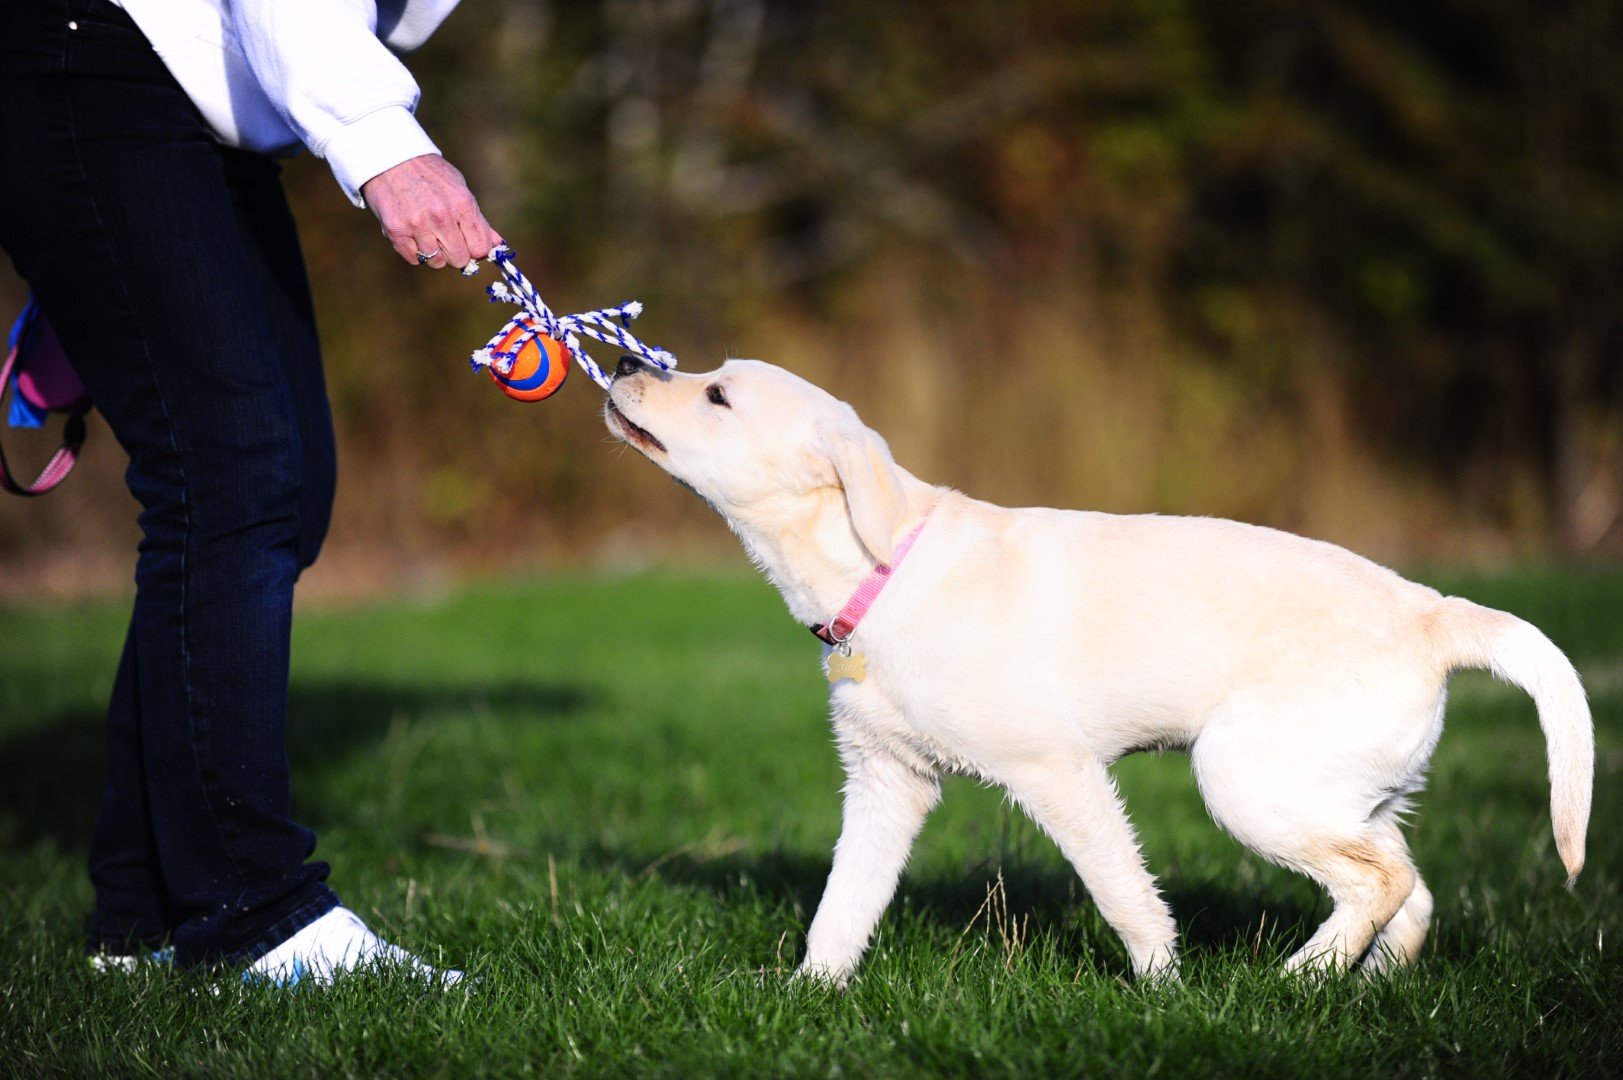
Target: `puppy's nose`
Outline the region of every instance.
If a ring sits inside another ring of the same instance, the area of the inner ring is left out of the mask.
[[[619,360],[616,369],[617,378],[634,374],[643,368],[644,364],[639,358],[629,354],[624,354]]]

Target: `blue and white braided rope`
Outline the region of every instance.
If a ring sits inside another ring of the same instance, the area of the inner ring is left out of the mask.
[[[523,346],[542,334],[563,342],[567,351],[591,379],[607,391],[612,380],[586,352],[578,335],[585,335],[643,359],[664,371],[677,366],[677,359],[666,350],[646,345],[628,332],[627,325],[643,311],[640,302],[633,301],[617,307],[565,316],[555,315],[541,299],[533,285],[516,266],[511,250],[504,244],[493,249],[489,256],[505,280],[486,287],[492,302],[509,302],[522,308],[485,346],[471,355],[473,369],[488,366],[505,375]],[[499,347],[504,338],[515,329],[523,330],[505,351]]]

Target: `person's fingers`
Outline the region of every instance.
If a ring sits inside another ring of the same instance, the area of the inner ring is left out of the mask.
[[[439,234],[448,240],[452,266],[463,267],[470,261],[486,258],[494,245],[491,238],[494,234],[485,220],[476,200],[458,175],[455,190],[447,194],[450,221],[448,231]]]
[[[418,249],[416,242],[408,233],[392,233],[385,229],[384,234],[393,248],[402,259],[413,266],[418,265],[417,253]]]
[[[403,223],[383,229],[383,234],[400,257],[412,266],[427,266],[438,268],[446,265],[443,246],[437,238],[437,230],[425,221],[411,224]],[[429,259],[422,259],[420,255],[430,255]]]
[[[442,254],[445,261],[439,265],[447,265],[459,268],[465,265],[470,259],[469,246],[460,228],[454,223],[450,223],[436,232],[436,242],[442,246]]]
[[[444,245],[432,229],[423,229],[415,232],[413,238],[407,241],[402,255],[414,266],[424,266],[434,269],[439,269],[449,265]],[[402,249],[397,245],[397,251]]]
[[[419,250],[430,257],[424,261],[418,256],[417,260],[420,264],[432,269],[444,269],[451,261],[444,242],[437,239],[422,241]]]
[[[494,233],[475,208],[472,216],[459,221],[459,233],[470,259],[486,259],[495,243],[492,239]]]

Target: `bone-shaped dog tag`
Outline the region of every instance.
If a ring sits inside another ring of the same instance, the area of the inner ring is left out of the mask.
[[[828,660],[827,677],[831,684],[846,679],[859,683],[865,679],[865,657],[863,653],[857,652],[848,655],[837,649],[830,653]]]

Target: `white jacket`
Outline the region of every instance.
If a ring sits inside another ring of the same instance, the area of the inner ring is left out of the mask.
[[[222,143],[256,151],[287,154],[302,144],[327,161],[345,192],[357,205],[365,205],[358,191],[366,181],[406,159],[439,151],[412,115],[420,94],[415,80],[391,50],[409,51],[423,44],[459,0],[115,0],[128,12]]]

